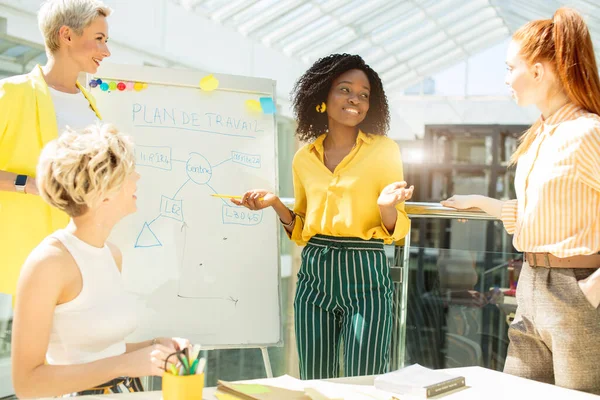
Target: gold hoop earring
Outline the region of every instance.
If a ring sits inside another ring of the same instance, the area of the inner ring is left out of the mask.
[[[316,111],[320,113],[325,113],[327,107],[325,102],[320,103],[322,104],[316,106]]]

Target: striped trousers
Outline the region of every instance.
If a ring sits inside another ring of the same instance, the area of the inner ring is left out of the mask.
[[[365,241],[357,238],[346,238],[317,235],[310,240],[302,252],[302,263],[299,273],[294,305],[296,338],[299,357],[301,379],[321,379],[338,377],[340,373],[340,347],[343,351],[344,372],[346,376],[372,375],[386,372],[389,357],[392,326],[393,285],[382,242],[378,240]]]

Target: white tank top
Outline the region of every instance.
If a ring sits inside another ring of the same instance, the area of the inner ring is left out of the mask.
[[[67,365],[85,363],[125,353],[125,337],[134,331],[138,323],[138,309],[135,297],[125,291],[121,275],[117,267],[109,247],[97,248],[84,242],[65,230],[60,230],[50,235],[62,243],[72,255],[81,273],[83,285],[80,294],[71,301],[56,306],[53,319],[48,349],[46,357],[49,364],[56,365]]]

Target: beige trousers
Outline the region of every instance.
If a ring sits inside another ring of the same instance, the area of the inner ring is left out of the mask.
[[[600,394],[600,308],[595,308],[589,303],[576,282],[594,273],[595,269],[566,269],[535,267],[530,267],[528,263],[524,263],[519,279],[517,291],[517,300],[518,306],[515,318],[509,329],[510,342],[504,372],[533,380],[554,384],[562,387],[596,394]]]

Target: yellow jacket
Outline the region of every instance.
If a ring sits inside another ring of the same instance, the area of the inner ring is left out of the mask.
[[[58,130],[54,106],[40,66],[36,66],[29,74],[11,77],[0,81],[0,170],[35,177],[36,167],[40,153],[45,144],[58,137]],[[17,281],[21,267],[29,254],[44,238],[56,230],[67,225],[69,218],[66,214],[46,204],[40,197],[13,192],[0,191],[0,293],[15,294]],[[78,83],[79,88],[89,102],[96,115],[100,118],[93,99]]]

